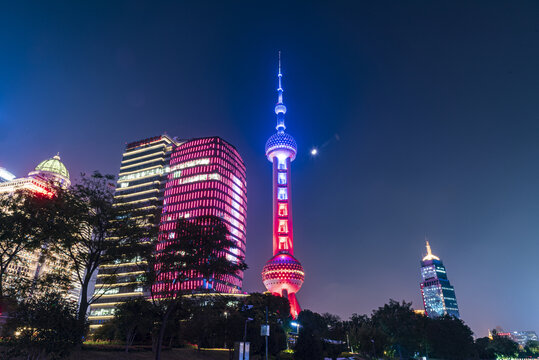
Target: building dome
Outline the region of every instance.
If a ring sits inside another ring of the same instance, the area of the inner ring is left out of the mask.
[[[287,253],[278,253],[266,263],[263,269],[262,276],[263,282],[265,286],[270,292],[282,295],[284,289],[289,294],[297,292],[301,287],[304,281],[305,274],[301,263],[291,255]]]
[[[266,155],[271,162],[273,158],[281,153],[285,156],[291,158],[291,162],[295,159],[297,151],[297,144],[295,140],[292,136],[288,134],[283,131],[279,131],[271,136],[266,143],[265,149]]]
[[[59,153],[51,158],[45,160],[41,162],[36,166],[35,170],[29,173],[29,176],[37,176],[60,183],[62,185],[70,186],[70,178],[69,173],[66,167],[60,160]]]

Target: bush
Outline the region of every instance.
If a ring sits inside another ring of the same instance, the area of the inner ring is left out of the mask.
[[[29,297],[21,301],[6,324],[6,328],[10,336],[8,349],[3,355],[7,358],[18,356],[24,356],[28,359],[35,360],[45,358],[57,359],[67,356],[74,346],[80,343],[78,335],[81,331],[77,317],[77,311],[76,304],[67,300],[60,293],[47,292],[42,294]]]

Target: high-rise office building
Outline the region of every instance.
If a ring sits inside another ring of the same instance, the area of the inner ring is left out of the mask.
[[[236,242],[236,248],[223,255],[232,261],[245,256],[246,233],[247,196],[246,170],[242,158],[233,146],[219,137],[208,137],[188,141],[176,147],[171,156],[170,163],[170,170],[164,196],[164,202],[159,234],[160,248],[177,238],[177,223],[179,219],[187,219],[195,221],[199,216],[215,216],[221,218],[228,228],[230,239]],[[183,283],[182,288],[195,293],[202,291],[211,291],[232,294],[240,294],[242,287],[243,273],[212,279],[205,279],[199,274],[194,274],[188,281]],[[164,283],[156,286],[173,286],[172,284]]]
[[[115,206],[127,206],[139,210],[158,210],[162,208],[165,185],[169,169],[170,155],[173,149],[179,142],[165,134],[127,144],[122,159],[115,192]],[[102,265],[98,271],[95,288],[94,295],[100,296],[90,307],[89,319],[92,327],[98,326],[103,322],[113,317],[115,306],[131,298],[148,295],[149,291],[143,287],[141,279],[142,272],[136,261],[125,263],[119,262]],[[146,221],[150,224],[157,224],[157,219],[149,218],[154,215],[148,215]],[[109,280],[114,279],[114,284]]]
[[[421,287],[421,291],[426,314],[432,318],[446,315],[450,315],[459,318],[460,316],[454,289],[448,279],[445,267],[440,259],[432,253],[430,245],[426,240],[427,255],[421,260],[421,274],[422,278]]]
[[[282,74],[279,53],[278,94],[278,101],[275,107],[277,118],[276,133],[271,136],[266,143],[265,150],[266,156],[273,166],[273,256],[266,264],[263,269],[262,276],[263,282],[268,291],[276,295],[288,298],[291,309],[291,314],[295,319],[301,310],[295,294],[301,287],[304,281],[304,271],[302,265],[294,256],[293,230],[291,192],[291,162],[296,158],[297,146],[295,139],[285,132],[286,128],[284,118],[286,108],[283,102]]]

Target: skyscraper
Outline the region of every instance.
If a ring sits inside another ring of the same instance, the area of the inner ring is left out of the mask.
[[[173,148],[180,143],[167,135],[163,135],[141,140],[127,144],[122,159],[115,192],[115,205],[120,206],[127,206],[140,210],[158,210],[162,208],[165,185],[169,169],[170,156]],[[103,265],[99,268],[93,296],[99,297],[90,307],[89,319],[92,327],[99,326],[102,322],[112,318],[116,305],[131,298],[148,295],[149,291],[142,286],[142,282],[140,277],[142,272],[135,261],[127,263],[117,262]],[[153,224],[157,224],[148,214],[146,221]],[[111,279],[115,280],[111,284]]]
[[[421,291],[426,314],[432,318],[446,315],[450,315],[459,318],[460,316],[454,289],[448,280],[445,267],[440,259],[432,253],[430,245],[426,240],[427,255],[421,260],[421,273],[423,281],[421,283]]]
[[[302,265],[294,256],[293,229],[291,193],[291,162],[296,158],[297,146],[295,139],[285,132],[284,116],[287,110],[283,102],[282,73],[281,69],[280,52],[279,55],[278,90],[278,101],[275,107],[277,118],[276,133],[271,136],[266,143],[265,150],[266,156],[273,166],[273,256],[265,265],[262,272],[263,283],[270,292],[276,295],[288,298],[291,308],[291,314],[295,319],[301,310],[295,294],[301,287],[304,281],[304,271]]]
[[[163,208],[159,233],[160,246],[164,246],[168,241],[173,241],[177,238],[176,229],[178,219],[188,219],[196,221],[197,217],[204,216],[215,216],[221,218],[228,228],[230,238],[237,243],[237,247],[222,255],[233,261],[245,256],[246,233],[247,196],[246,170],[242,158],[233,146],[219,137],[208,137],[188,141],[176,147],[171,156],[170,165],[170,171],[164,195]],[[197,273],[182,285],[185,290],[189,290],[193,292],[210,290],[216,292],[232,294],[241,293],[243,273],[212,279],[206,279]]]

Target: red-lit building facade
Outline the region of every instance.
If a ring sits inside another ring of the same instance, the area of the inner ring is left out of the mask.
[[[221,218],[227,226],[232,240],[236,241],[238,247],[223,255],[233,261],[245,256],[247,200],[246,189],[246,173],[245,166],[241,157],[233,146],[218,136],[189,140],[173,149],[170,159],[170,170],[164,194],[163,208],[159,231],[160,247],[166,247],[167,243],[176,240],[176,226],[179,219],[195,219],[202,216],[216,216]],[[215,279],[205,279],[201,276],[196,274],[182,285],[183,289],[194,292],[201,291],[211,291],[234,294],[241,293],[243,273]],[[163,283],[156,286],[168,286]]]
[[[278,102],[275,108],[277,119],[276,133],[269,138],[266,144],[265,151],[267,158],[273,165],[273,256],[263,268],[262,279],[265,286],[270,292],[276,295],[288,298],[290,304],[292,317],[296,318],[301,310],[295,294],[301,287],[304,281],[304,271],[302,265],[294,256],[293,227],[291,193],[291,162],[295,159],[297,151],[297,144],[293,137],[285,131],[284,115],[287,111],[283,101],[283,90],[281,84],[282,73],[279,60],[279,73]]]

